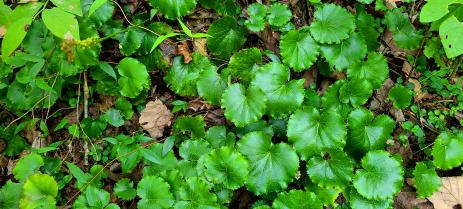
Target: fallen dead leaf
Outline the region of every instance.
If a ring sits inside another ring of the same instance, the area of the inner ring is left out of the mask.
[[[189,102],[188,103],[188,109],[190,109],[194,111],[195,112],[205,110],[209,110],[213,109],[213,106],[212,106],[206,102],[201,100],[198,98],[193,100]]]
[[[433,204],[435,209],[449,209],[462,208],[463,204],[463,176],[459,176],[457,177],[441,177],[442,185],[438,192],[435,192],[432,196],[428,198]]]
[[[170,126],[173,118],[173,114],[170,111],[159,99],[155,101],[151,101],[147,103],[145,109],[141,113],[141,115],[139,119],[139,123],[145,130],[149,132],[150,136],[154,139],[156,139],[163,136],[163,132],[165,127]]]
[[[403,65],[402,66],[402,71],[406,74],[404,75],[409,76],[410,73],[412,69],[412,67],[409,63],[408,61],[404,61]]]
[[[422,87],[420,83],[417,79],[412,79],[412,78],[408,81],[414,84],[414,91],[416,94],[414,98],[414,101],[417,102],[421,101],[424,98],[430,98],[428,97],[432,96],[427,93],[422,92],[421,89]]]
[[[400,123],[405,121],[405,118],[403,113],[402,110],[395,108],[391,108],[389,112],[394,118],[396,122]]]
[[[384,106],[385,102],[386,101],[384,101],[387,96],[390,89],[394,85],[394,81],[390,78],[385,81],[380,89],[376,91],[375,95],[369,105],[369,109],[372,111],[374,111],[378,110]]]
[[[177,46],[177,54],[179,54],[183,56],[184,58],[184,63],[189,63],[192,59],[188,44],[185,40],[178,45]]]
[[[115,101],[115,97],[111,96],[100,95],[99,97],[101,102],[97,104],[99,105],[99,111],[102,113],[106,112],[108,110],[113,106]]]
[[[194,51],[199,53],[204,56],[208,56],[206,43],[207,39],[205,38],[196,38],[198,39],[194,39],[193,43],[194,47]]]

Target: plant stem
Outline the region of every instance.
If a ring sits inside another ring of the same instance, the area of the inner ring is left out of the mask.
[[[89,90],[88,85],[86,72],[84,72],[84,84],[83,88],[84,94],[84,118],[87,118],[88,116],[88,108]],[[88,165],[88,159],[89,151],[88,144],[87,140],[84,140],[84,165]]]

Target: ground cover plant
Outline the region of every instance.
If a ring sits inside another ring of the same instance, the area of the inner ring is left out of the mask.
[[[278,209],[335,208],[339,209],[426,208],[461,208],[460,187],[451,185],[463,185],[461,165],[463,161],[463,99],[461,75],[463,44],[459,39],[463,31],[463,0],[331,0],[259,1],[237,0],[4,0],[0,2],[0,208],[100,208],[201,209],[224,208]]]

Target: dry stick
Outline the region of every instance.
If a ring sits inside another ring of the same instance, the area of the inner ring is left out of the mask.
[[[84,96],[84,118],[88,118],[88,108],[89,90],[88,85],[86,72],[84,72],[84,84],[83,88]],[[84,165],[88,166],[88,159],[89,151],[88,144],[87,140],[84,140]]]
[[[100,169],[97,174],[95,174],[89,182],[88,182],[77,192],[68,200],[64,206],[64,207],[68,206],[71,202],[73,200],[89,186],[101,173],[113,163],[123,157],[126,157],[134,153],[151,145],[162,142],[166,139],[164,139],[159,141],[153,140],[153,141],[142,146],[129,152],[122,155],[118,156],[103,166],[104,167]]]

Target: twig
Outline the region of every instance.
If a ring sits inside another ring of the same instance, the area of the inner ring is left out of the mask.
[[[84,96],[84,118],[88,118],[88,108],[89,90],[88,85],[86,72],[83,73],[84,77],[84,84],[83,88]],[[84,140],[84,165],[88,165],[88,159],[89,151],[88,144],[87,140]]]

